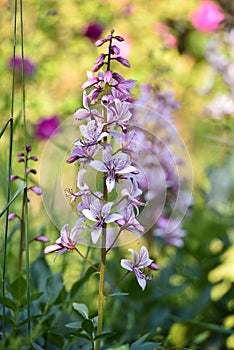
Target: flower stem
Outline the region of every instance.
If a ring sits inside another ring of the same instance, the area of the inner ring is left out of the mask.
[[[104,291],[105,276],[106,262],[106,225],[103,225],[102,239],[101,256],[100,271],[99,290],[98,310],[98,318],[97,335],[100,335],[102,332],[103,317],[104,299],[105,296]],[[96,340],[96,350],[100,350],[101,339],[100,338]]]
[[[17,19],[17,0],[15,0],[14,5],[14,16],[13,20],[14,24],[13,33],[13,66],[12,77],[11,100],[11,114],[9,126],[10,129],[9,142],[8,169],[8,175],[7,196],[7,202],[9,203],[11,195],[11,190],[10,179],[12,168],[12,164],[13,142],[13,119],[14,115],[15,93],[15,59],[16,53]],[[3,322],[2,329],[3,347],[6,340],[6,297],[5,299],[6,291],[5,289],[6,285],[6,276],[7,254],[7,248],[8,228],[8,224],[9,206],[6,211],[5,230],[4,234],[3,249],[2,273],[2,314]]]
[[[97,271],[99,271],[99,269],[90,262],[76,247],[74,248],[76,252],[80,255],[82,259],[94,269]]]

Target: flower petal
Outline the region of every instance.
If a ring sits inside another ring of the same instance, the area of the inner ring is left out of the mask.
[[[55,244],[48,246],[44,249],[44,253],[47,254],[54,252],[56,252],[62,249],[63,248],[61,244]]]
[[[85,217],[92,221],[98,222],[96,221],[98,221],[94,216],[91,210],[87,209],[83,209],[82,212]]]
[[[133,265],[131,260],[126,259],[122,259],[120,263],[122,267],[130,271],[133,271]]]
[[[98,160],[93,160],[95,161],[91,161],[89,164],[90,166],[99,171],[106,172],[107,170],[106,166],[105,165],[105,164]]]
[[[95,245],[96,244],[101,234],[102,228],[103,227],[100,227],[92,231],[91,235],[92,239],[92,241]]]

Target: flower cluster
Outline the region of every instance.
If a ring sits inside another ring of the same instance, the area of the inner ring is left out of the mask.
[[[11,179],[10,177],[11,182],[18,180],[20,180],[24,183],[26,191],[26,198],[27,202],[30,202],[30,198],[28,197],[28,193],[29,191],[33,192],[37,195],[39,196],[43,193],[42,192],[41,188],[37,186],[28,184],[28,177],[31,173],[33,175],[37,174],[37,172],[35,168],[29,166],[30,161],[31,162],[37,162],[38,160],[37,156],[33,155],[29,155],[32,149],[32,145],[27,145],[24,151],[17,154],[18,160],[17,158],[18,163],[20,163],[24,164],[24,171],[23,176],[19,175],[11,175]],[[14,212],[11,212],[8,216],[8,220],[11,221],[18,217],[20,221],[22,225],[22,220],[23,220],[21,216]],[[50,240],[45,236],[37,236],[32,240],[44,242],[48,242]]]
[[[137,120],[140,127],[137,135],[140,143],[146,145],[141,151],[142,166],[150,185],[149,190],[144,189],[145,195],[145,199],[155,203],[154,207],[149,205],[144,214],[149,219],[156,216],[151,231],[153,235],[162,237],[166,244],[178,247],[183,246],[183,239],[186,233],[182,228],[181,221],[191,203],[191,193],[187,189],[187,185],[185,179],[180,174],[180,169],[183,168],[185,160],[179,154],[184,146],[181,139],[179,138],[177,129],[173,119],[173,112],[179,108],[180,104],[174,99],[174,95],[172,91],[163,91],[159,86],[144,85],[141,89],[141,94],[136,104],[136,108]],[[170,220],[174,207],[176,202],[176,217]],[[149,129],[151,133],[144,133],[145,128]],[[163,204],[159,200],[160,196],[164,198]],[[139,105],[145,108],[139,111]]]
[[[91,71],[87,73],[88,79],[83,85],[83,107],[75,112],[74,117],[79,123],[80,136],[75,141],[73,149],[67,163],[78,162],[80,167],[77,178],[78,192],[74,193],[71,189],[67,191],[72,203],[76,202],[78,220],[75,226],[88,227],[91,233],[90,235],[92,244],[100,246],[108,251],[115,245],[123,231],[133,231],[138,237],[144,232],[144,228],[137,218],[141,209],[145,204],[142,198],[143,193],[142,186],[142,172],[137,163],[139,149],[134,146],[137,138],[137,131],[130,127],[135,119],[133,108],[132,98],[130,90],[134,87],[135,81],[131,79],[126,79],[112,69],[112,63],[119,63],[126,67],[130,67],[129,61],[120,55],[120,50],[117,42],[123,42],[124,38],[115,34],[113,29],[107,37],[96,41],[96,47],[108,44],[108,53],[100,53]],[[55,244],[45,249],[45,253],[56,251],[62,253],[68,250],[73,250],[78,241],[68,236],[66,225],[61,231],[61,237]],[[153,260],[149,259],[143,265],[136,262],[134,257],[132,271],[136,274],[139,285],[144,289],[147,278],[138,268],[150,265]],[[94,190],[94,180],[90,185],[87,174],[93,170],[97,174],[97,178],[102,179],[102,192]],[[144,255],[149,254],[144,247]],[[113,228],[116,232],[113,237]]]

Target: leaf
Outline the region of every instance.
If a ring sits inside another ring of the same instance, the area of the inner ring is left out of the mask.
[[[107,295],[108,297],[111,296],[109,297],[121,296],[125,296],[129,295],[129,293],[123,292],[118,292],[111,294]]]
[[[140,350],[153,350],[157,347],[161,345],[161,343],[151,342],[147,342],[141,345],[136,349]]]
[[[130,350],[139,350],[139,346],[144,343],[144,341],[148,338],[149,334],[148,332],[147,334],[146,334],[139,339],[131,345]]]
[[[87,332],[91,337],[94,330],[94,327],[93,322],[89,319],[85,319],[82,323],[82,329]]]
[[[33,349],[38,350],[44,350],[44,348],[43,348],[34,342],[31,342],[31,344],[33,348]]]
[[[61,275],[61,273],[57,273],[48,277],[46,283],[46,297],[48,304],[53,304],[59,295],[61,291],[63,288],[63,283]]]
[[[103,333],[99,335],[98,335],[93,339],[96,340],[102,338],[108,338],[112,336],[113,336],[114,333],[109,332],[107,333]]]
[[[16,303],[14,301],[7,297],[4,298],[6,307],[7,307],[13,311],[15,311],[17,308]],[[1,305],[3,302],[3,300],[2,296],[0,297]]]
[[[78,329],[81,328],[81,322],[77,321],[73,321],[75,322],[71,322],[65,325],[66,327],[74,329]]]
[[[84,276],[72,286],[71,293],[71,295],[72,299],[79,290],[85,283],[90,277],[93,274],[97,272],[95,271],[91,266],[86,272]]]
[[[37,293],[32,293],[34,294],[30,295],[30,301],[33,301],[38,299],[45,293],[41,292],[35,292]]]
[[[87,319],[89,318],[88,313],[88,308],[85,304],[79,303],[74,303],[72,304],[74,309],[84,318]]]
[[[11,117],[9,120],[8,118],[8,120],[2,129],[1,128],[0,134],[0,138],[1,138],[7,128],[8,124],[12,119]]]
[[[19,300],[24,296],[26,292],[26,288],[27,286],[26,281],[23,277],[22,275],[18,275],[20,276],[9,286],[9,290],[12,295],[14,299]]]
[[[186,319],[179,317],[175,316],[171,316],[171,318],[176,320],[180,322],[191,324],[199,327],[207,329],[211,331],[227,334],[233,334],[233,331],[225,328],[224,327],[219,325],[206,322],[203,322],[194,320]]]
[[[63,348],[64,341],[64,337],[62,335],[55,333],[48,332],[48,339],[60,349]]]
[[[6,205],[0,214],[0,217],[4,214],[7,209],[14,201],[19,195],[22,191],[23,192],[26,187],[26,186],[24,183],[14,194],[10,200]]]

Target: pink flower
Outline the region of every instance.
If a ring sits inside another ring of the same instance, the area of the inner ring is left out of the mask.
[[[220,6],[216,3],[212,1],[206,0],[205,0],[200,3],[198,7],[191,15],[191,22],[195,28],[199,31],[204,32],[213,32],[219,29],[220,22],[224,19],[224,15]]]
[[[165,23],[159,22],[154,25],[154,32],[158,35],[164,40],[166,47],[170,48],[172,47],[176,47],[178,43],[178,41],[176,37],[172,34],[169,32],[169,28]]]
[[[37,124],[36,124],[34,133],[36,138],[39,140],[46,140],[50,138],[54,133],[58,131],[58,129],[60,122],[58,116],[55,115],[49,118],[41,118]]]

